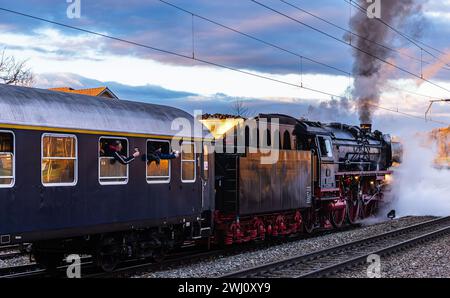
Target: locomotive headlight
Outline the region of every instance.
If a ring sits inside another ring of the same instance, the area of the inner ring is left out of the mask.
[[[392,180],[392,175],[391,174],[387,174],[384,176],[384,180],[388,183],[390,183]]]

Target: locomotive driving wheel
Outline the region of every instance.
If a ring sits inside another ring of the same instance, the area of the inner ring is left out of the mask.
[[[330,212],[329,217],[330,221],[334,228],[338,228],[342,226],[345,220],[347,212],[346,207],[347,206],[343,206],[340,208],[332,209]]]
[[[372,200],[365,205],[364,210],[364,216],[366,217],[375,216],[377,212],[379,207],[379,203],[378,200]]]
[[[361,200],[357,199],[348,198],[346,204],[346,214],[347,220],[350,224],[354,224],[358,219],[361,211],[360,212],[361,206],[360,201]]]
[[[307,210],[302,214],[303,222],[303,231],[308,234],[310,234],[313,232],[314,228],[314,218],[311,210]]]

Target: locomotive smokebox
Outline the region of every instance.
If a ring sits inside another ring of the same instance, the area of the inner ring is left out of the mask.
[[[372,129],[372,124],[364,123],[363,122],[360,126],[362,132],[363,131],[365,133],[371,133]]]

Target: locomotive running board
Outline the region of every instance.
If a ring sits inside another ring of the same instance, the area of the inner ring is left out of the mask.
[[[364,172],[358,171],[350,171],[348,172],[338,172],[334,175],[339,176],[356,176],[354,175],[361,176],[367,176],[384,175],[388,175],[393,173],[393,171],[368,171]]]

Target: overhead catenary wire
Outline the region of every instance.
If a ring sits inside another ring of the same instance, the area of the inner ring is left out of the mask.
[[[284,52],[288,53],[297,57],[328,68],[347,75],[351,73],[326,63],[305,56],[285,48],[273,43],[254,36],[239,30],[230,26],[225,25],[221,23],[196,13],[164,0],[158,0],[158,1],[174,8],[203,20],[211,23],[218,26],[256,41],[266,45]]]
[[[434,96],[427,95],[420,93],[412,91],[397,87],[391,84],[388,84],[387,87],[388,88],[397,90],[402,92],[409,93],[413,95],[414,95],[426,98],[438,99],[438,100],[442,98]]]
[[[156,47],[137,42],[90,30],[58,22],[43,18],[20,12],[0,7],[0,11],[3,11],[48,23],[59,26],[82,32],[102,37],[108,39],[148,49],[182,58],[197,61],[206,64],[226,69],[248,75],[261,78],[275,82],[287,85],[294,87],[298,87],[317,93],[333,97],[336,97],[336,95],[331,93],[304,86],[269,77],[263,75],[240,69],[235,68],[230,66],[223,65],[219,63],[206,60],[195,57]]]
[[[359,48],[352,44],[350,44],[324,31],[288,15],[280,11],[260,2],[256,0],[249,0],[256,4],[287,18],[308,28],[319,33],[337,41],[344,44],[349,46],[356,50],[361,52],[388,65],[389,65],[403,72],[432,85],[449,93],[450,93],[450,90],[440,85],[420,76],[393,63],[379,57],[363,49]]]
[[[424,60],[422,58],[420,59],[402,52],[399,50],[391,47],[383,43],[375,41],[363,36],[348,29],[315,14],[307,10],[289,2],[285,0],[278,0],[281,2],[295,9],[300,11],[321,21],[327,24],[343,31],[349,35],[349,43],[353,42],[352,35],[358,38],[374,44],[385,49],[403,56],[420,63],[427,64],[433,64],[433,62]],[[450,70],[450,68],[444,67],[442,68],[446,70]],[[351,16],[351,11],[350,14]]]
[[[291,54],[300,58],[301,72],[301,82],[303,82],[303,60],[305,60],[333,69],[346,75],[351,77],[352,75],[350,72],[316,60],[309,58],[286,49],[280,46],[275,44],[253,36],[247,33],[241,31],[235,28],[228,26],[206,17],[200,15],[194,12],[169,2],[165,0],[157,0],[159,1],[181,11],[192,15],[209,22],[226,29],[231,31],[262,43],[282,51],[287,52]],[[390,88],[427,98],[431,98],[440,99],[440,98],[422,94],[404,89],[397,87],[391,85]]]
[[[441,54],[446,54],[446,53],[431,46],[427,45],[427,44],[412,37],[404,33],[397,29],[393,26],[385,21],[381,18],[375,18],[375,20],[381,23],[387,27],[391,30],[399,35],[414,45],[422,51],[428,54],[448,67],[450,67],[450,66],[447,62],[442,60],[442,59],[418,44],[421,44],[440,53]],[[362,13],[366,13],[366,10],[354,1],[348,0],[343,0],[347,3],[356,8]]]
[[[224,65],[196,57],[192,57],[184,54],[176,53],[176,52],[136,42],[106,34],[86,29],[39,17],[21,12],[0,7],[0,11],[11,13],[43,22],[63,27],[81,32],[90,34],[116,41],[121,42],[140,47],[186,59],[192,60],[206,64],[230,70],[235,72],[278,83],[311,91],[320,94],[329,96],[332,98],[346,98],[343,96],[334,94],[320,90],[289,82],[269,77],[256,73]],[[388,111],[415,118],[419,118],[425,121],[425,119],[415,115],[397,111],[374,104],[369,104],[369,105]],[[449,125],[440,121],[432,120],[430,122]]]

